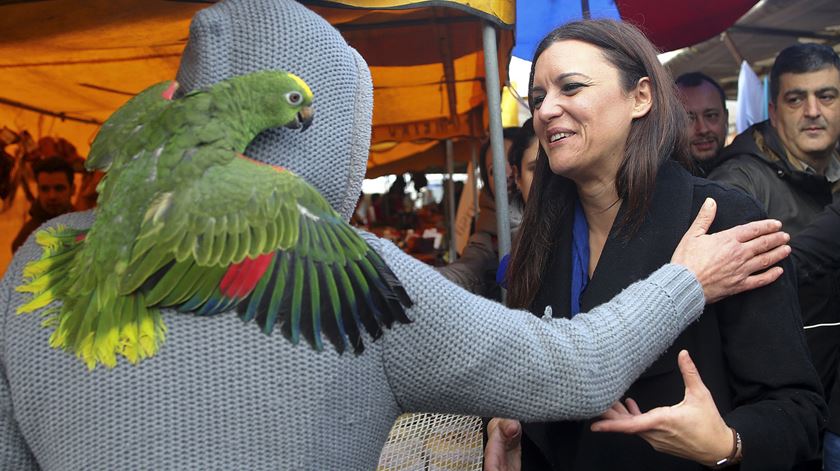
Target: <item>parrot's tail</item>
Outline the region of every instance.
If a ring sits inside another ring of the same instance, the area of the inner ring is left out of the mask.
[[[37,243],[44,249],[40,259],[28,263],[24,268],[23,274],[25,279],[24,283],[16,288],[17,292],[31,293],[34,297],[28,302],[17,309],[18,314],[32,312],[45,306],[57,299],[61,299],[71,284],[69,273],[75,255],[81,247],[87,231],[79,230],[60,225],[38,231],[35,236]],[[47,319],[44,323],[49,323],[53,309],[43,313]]]
[[[55,329],[50,337],[50,346],[74,353],[91,369],[100,363],[110,367],[116,366],[117,355],[123,356],[132,364],[155,354],[165,338],[166,330],[158,309],[147,307],[142,293],[120,296],[116,294],[116,286],[98,287],[83,294],[73,289],[75,278],[72,274],[73,260],[82,247],[87,231],[72,229],[65,226],[57,226],[36,232],[36,241],[44,249],[40,259],[27,264],[24,269],[24,283],[16,288],[17,292],[31,293],[34,298],[17,309],[18,314],[34,312],[57,300],[62,301],[62,305],[49,307],[41,312],[42,326]]]
[[[111,296],[106,293],[113,293],[114,289],[96,289],[82,297],[69,299],[62,308],[56,327],[50,337],[50,345],[54,348],[74,353],[92,370],[100,363],[110,368],[116,366],[118,356],[124,356],[132,365],[156,354],[166,335],[166,327],[161,317],[159,309],[147,307],[142,293],[123,296]]]

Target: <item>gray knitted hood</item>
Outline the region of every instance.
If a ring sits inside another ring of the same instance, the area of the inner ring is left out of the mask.
[[[313,126],[305,132],[278,129],[264,132],[248,147],[246,154],[251,158],[290,169],[314,185],[329,202],[345,219],[349,219],[358,198],[365,172],[370,140],[372,109],[372,83],[367,65],[358,53],[348,46],[338,31],[309,9],[291,0],[226,0],[198,12],[191,22],[189,41],[183,55],[177,77],[183,91],[187,91],[206,86],[230,77],[264,69],[277,69],[289,71],[301,77],[313,90],[315,115]]]

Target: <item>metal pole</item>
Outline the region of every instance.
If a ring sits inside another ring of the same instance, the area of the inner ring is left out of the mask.
[[[744,60],[744,58],[727,32],[721,34],[720,38],[733,58],[734,58],[736,62],[739,67]]]
[[[474,220],[476,223],[480,215],[479,202],[478,178],[477,177],[479,169],[478,159],[479,149],[479,144],[477,140],[472,140],[471,152],[472,172],[471,178],[472,182],[473,198]]]
[[[457,258],[455,227],[456,212],[453,175],[454,171],[454,154],[453,143],[451,139],[445,140],[446,161],[448,178],[446,183],[447,187],[447,203],[449,210],[448,214],[449,228],[449,263],[454,262]]]
[[[590,19],[591,17],[589,2],[588,0],[581,0],[581,4],[582,18],[585,19]]]
[[[483,28],[483,38],[487,101],[488,108],[491,149],[493,154],[493,178],[496,183],[495,200],[497,223],[497,231],[499,255],[499,259],[510,252],[511,238],[506,176],[506,157],[504,152],[502,123],[501,118],[501,93],[498,72],[498,58],[495,27],[485,21]]]

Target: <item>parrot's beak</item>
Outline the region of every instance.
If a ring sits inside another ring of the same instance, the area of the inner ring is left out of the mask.
[[[295,119],[286,125],[287,128],[305,130],[311,126],[313,119],[314,115],[314,111],[311,107],[307,106],[301,109],[298,113]]]

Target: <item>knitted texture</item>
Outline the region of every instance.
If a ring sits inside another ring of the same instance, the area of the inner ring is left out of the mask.
[[[158,355],[134,367],[121,359],[115,369],[98,368],[91,373],[71,354],[51,349],[39,315],[15,315],[15,310],[29,298],[13,289],[21,283],[23,265],[41,255],[32,238],[19,250],[0,284],[0,470],[226,469],[373,470],[394,420],[403,412],[440,412],[546,421],[591,416],[605,410],[703,308],[703,292],[693,275],[684,268],[669,264],[621,293],[610,303],[572,320],[543,320],[523,311],[511,310],[467,293],[387,242],[364,235],[402,281],[416,305],[407,312],[414,322],[389,329],[360,355],[339,355],[330,347],[319,353],[304,344],[295,346],[279,335],[264,336],[254,323],[242,323],[234,312],[206,318],[164,311],[169,334]],[[370,79],[363,62],[325,22],[294,2],[274,0],[223,1],[197,15],[179,77],[190,88],[233,74],[262,67],[288,68],[311,83],[317,101],[316,122],[306,133],[268,133],[250,150],[262,159],[290,167],[315,183],[338,209],[356,198],[361,182],[370,125]],[[93,213],[76,213],[48,222],[82,229],[91,226]]]

